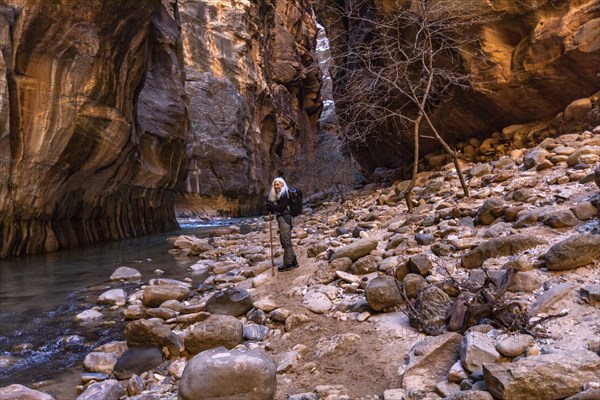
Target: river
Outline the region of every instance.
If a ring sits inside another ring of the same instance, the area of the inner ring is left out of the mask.
[[[169,255],[172,244],[167,239],[170,235],[193,234],[200,237],[205,236],[216,227],[232,224],[243,225],[243,220],[218,220],[207,222],[187,220],[181,222],[182,230],[178,231],[98,244],[39,255],[0,260],[0,386],[16,383],[29,384],[53,378],[82,360],[88,352],[104,343],[122,338],[123,327],[122,322],[106,321],[102,323],[83,324],[73,321],[76,314],[95,305],[98,295],[112,287],[123,286],[109,283],[109,276],[120,266],[134,267],[141,272],[144,282],[158,276],[156,270],[164,270],[164,277],[182,279],[186,276],[188,267],[198,260],[184,255]]]

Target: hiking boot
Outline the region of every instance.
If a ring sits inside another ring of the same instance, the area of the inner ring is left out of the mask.
[[[284,265],[280,267],[278,267],[278,271],[281,272],[288,271],[296,268],[299,266],[295,259],[293,263],[288,265]]]

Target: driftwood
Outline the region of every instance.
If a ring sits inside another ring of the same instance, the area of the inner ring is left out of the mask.
[[[510,267],[499,282],[490,277],[486,271],[486,278],[482,286],[476,286],[472,281],[458,281],[449,274],[450,286],[459,288],[459,294],[447,313],[444,327],[432,322],[430,309],[423,309],[419,301],[409,299],[406,294],[402,285],[398,284],[398,288],[405,301],[404,312],[408,315],[411,325],[420,331],[432,335],[437,335],[447,331],[453,331],[463,333],[471,327],[479,324],[484,321],[507,331],[527,333],[535,337],[544,337],[543,333],[532,331],[535,327],[545,320],[566,315],[566,313],[562,313],[545,317],[530,323],[527,311],[527,306],[517,301],[511,301],[504,296],[512,283],[516,270]]]

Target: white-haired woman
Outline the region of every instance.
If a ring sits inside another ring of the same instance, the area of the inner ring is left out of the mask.
[[[288,187],[283,178],[279,177],[273,180],[269,194],[267,204],[268,211],[275,214],[279,229],[280,241],[284,251],[283,261],[283,265],[277,269],[280,271],[287,271],[298,267],[296,256],[293,249],[291,237],[293,222],[288,206],[289,200]]]

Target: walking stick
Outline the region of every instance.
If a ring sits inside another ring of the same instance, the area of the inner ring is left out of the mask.
[[[270,252],[271,260],[272,274],[273,278],[275,275],[275,267],[273,255],[273,243],[272,224],[272,215],[273,214],[269,213],[269,223],[270,243]]]

